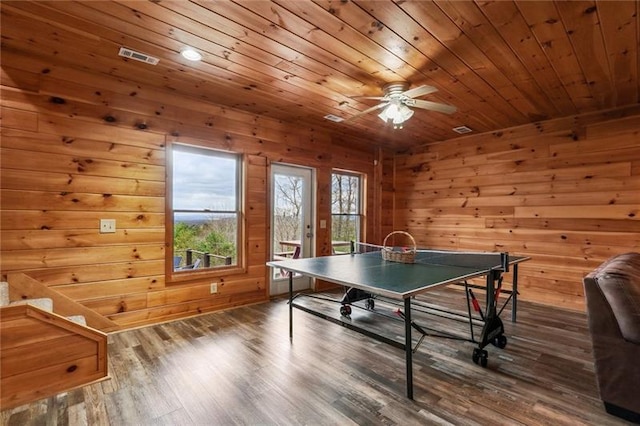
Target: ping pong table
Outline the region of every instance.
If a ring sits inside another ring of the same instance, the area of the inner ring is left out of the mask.
[[[475,363],[486,367],[488,355],[484,348],[490,343],[502,348],[507,345],[496,302],[496,289],[502,285],[502,274],[513,268],[512,289],[517,289],[518,263],[530,259],[526,257],[510,256],[506,253],[491,253],[430,250],[417,250],[414,263],[399,263],[383,259],[380,250],[358,253],[353,250],[350,254],[267,262],[267,265],[341,285],[351,289],[357,289],[366,293],[403,301],[404,311],[397,311],[404,322],[404,342],[399,342],[382,335],[369,332],[364,328],[347,321],[338,321],[340,325],[404,350],[406,367],[406,396],[413,400],[413,358],[412,329],[417,330],[424,337],[429,334],[423,327],[412,320],[412,298],[440,286],[463,282],[470,279],[486,276],[486,302],[484,314],[480,311],[484,324],[479,342],[472,337],[471,341],[479,345],[474,349],[472,358]],[[289,274],[289,335],[293,340],[293,307],[325,319],[331,319],[324,315],[296,302],[296,296],[293,292],[293,274]]]

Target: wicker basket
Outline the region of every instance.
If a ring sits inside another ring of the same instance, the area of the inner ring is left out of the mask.
[[[409,233],[402,231],[393,231],[386,236],[383,242],[383,246],[381,251],[383,259],[394,262],[405,263],[414,263],[417,249],[415,241],[413,237]],[[386,243],[390,236],[395,234],[402,234],[408,236],[411,241],[413,245],[413,248],[400,250],[396,250],[392,247],[387,247]]]

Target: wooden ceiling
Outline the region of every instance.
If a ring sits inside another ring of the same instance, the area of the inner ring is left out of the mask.
[[[313,128],[320,128],[368,140],[371,144],[402,150],[414,145],[459,137],[452,129],[464,125],[479,133],[546,119],[639,103],[640,2],[634,1],[370,1],[286,0],[264,1],[160,1],[2,2],[2,51],[19,52],[51,60],[54,64],[118,78],[155,88]],[[439,90],[420,99],[455,105],[458,111],[451,115],[418,109],[402,130],[394,130],[378,118],[376,112],[338,124],[322,118],[328,114],[346,118],[377,104],[374,100],[353,99],[357,96],[380,96],[385,83],[407,80],[412,87],[427,84]],[[121,45],[161,59],[156,67],[117,56]],[[186,46],[194,47],[205,56],[201,62],[189,62],[177,54]]]

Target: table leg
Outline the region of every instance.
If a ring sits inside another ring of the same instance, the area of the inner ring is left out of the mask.
[[[486,303],[485,318],[496,316],[489,314],[492,310],[495,315],[495,283],[499,278],[500,272],[492,269],[488,273],[486,277]]]
[[[293,273],[289,271],[289,328],[290,340],[294,339],[293,338]]]
[[[518,287],[518,265],[517,263],[513,265],[512,293],[512,312],[511,319],[515,324],[517,317],[517,309]]]
[[[407,398],[413,399],[413,390],[412,357],[412,344],[411,329],[412,329],[411,322],[411,297],[404,298],[405,340],[406,373]]]

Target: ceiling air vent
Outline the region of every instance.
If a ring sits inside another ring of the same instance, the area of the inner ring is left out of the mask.
[[[464,134],[472,132],[472,131],[473,130],[466,126],[461,126],[457,127],[452,129],[452,130],[459,134]]]
[[[158,65],[159,59],[146,54],[134,51],[125,47],[121,47],[119,52],[119,56],[121,56],[129,58],[143,62],[153,65]]]
[[[329,114],[323,117],[326,119],[335,122],[341,122],[345,120],[343,118],[332,114]]]

